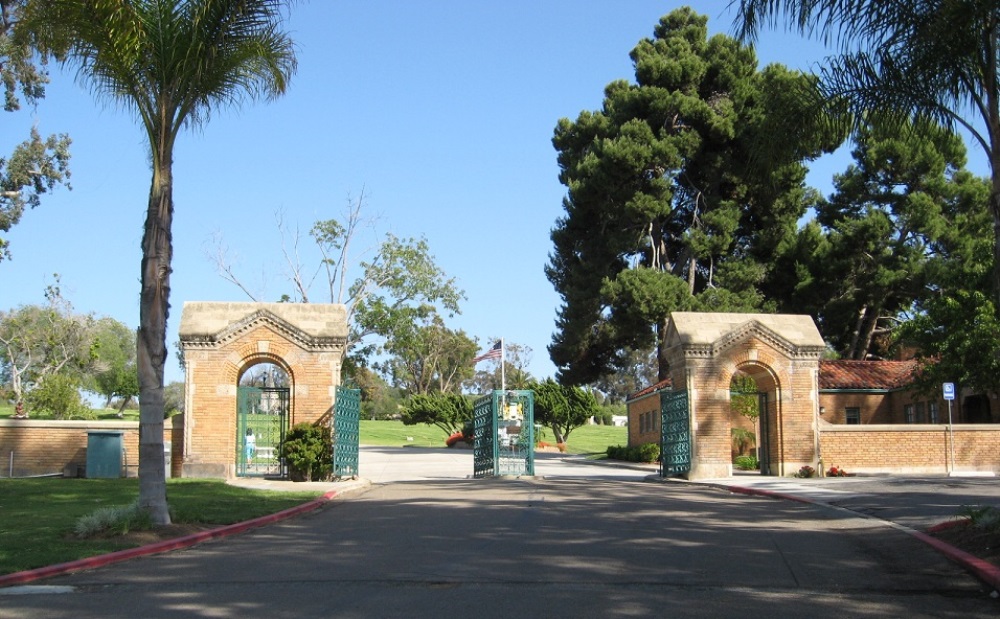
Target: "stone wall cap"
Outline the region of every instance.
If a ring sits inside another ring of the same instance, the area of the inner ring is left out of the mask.
[[[182,341],[211,338],[223,332],[231,325],[249,317],[258,312],[270,314],[283,322],[293,326],[308,336],[315,338],[346,338],[348,332],[346,307],[342,304],[288,303],[220,302],[191,301],[184,302],[179,329],[179,336]]]
[[[795,347],[824,347],[825,343],[811,316],[804,315],[741,313],[673,312],[670,317],[672,334],[682,346],[709,346],[717,342],[724,336],[753,321],[776,334]]]

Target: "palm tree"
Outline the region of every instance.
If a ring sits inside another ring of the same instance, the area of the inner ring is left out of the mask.
[[[245,99],[274,98],[284,93],[297,64],[291,39],[280,29],[284,2],[277,0],[32,0],[24,17],[40,48],[77,67],[79,77],[99,95],[119,103],[137,113],[150,144],[152,177],[142,243],[140,325],[137,337],[137,360],[140,389],[139,504],[157,524],[169,524],[163,453],[163,368],[168,355],[166,340],[172,251],[173,181],[172,170],[174,145],[182,126],[204,122],[216,106],[241,103]]]
[[[732,0],[731,5],[739,5],[736,21],[737,32],[745,39],[755,39],[762,27],[785,22],[788,28],[838,46],[839,52],[820,73],[827,100],[845,104],[856,128],[874,117],[902,128],[908,119],[932,120],[951,128],[963,126],[987,155],[991,171],[990,207],[994,225],[994,258],[992,281],[994,305],[1000,309],[1000,4],[993,0],[752,0]]]

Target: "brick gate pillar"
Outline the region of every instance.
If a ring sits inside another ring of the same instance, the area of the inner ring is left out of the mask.
[[[268,362],[282,367],[289,376],[291,409],[289,425],[302,422],[317,423],[331,414],[341,376],[341,363],[347,340],[346,308],[338,304],[247,303],[186,302],[183,308],[179,335],[185,363],[185,406],[182,443],[180,447],[180,475],[187,477],[234,477],[237,449],[236,424],[237,405],[236,396],[240,378],[246,370],[257,363]]]
[[[666,352],[674,388],[688,390],[692,456],[690,480],[732,476],[731,451],[730,386],[733,375],[739,370],[753,376],[760,390],[768,394],[768,410],[760,412],[769,428],[766,436],[758,437],[758,443],[766,441],[770,473],[781,476],[794,474],[803,465],[818,466],[818,364],[825,345],[811,317],[798,315],[675,312],[671,315]]]

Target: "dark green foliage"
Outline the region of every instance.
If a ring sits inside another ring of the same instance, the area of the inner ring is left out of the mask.
[[[660,445],[656,443],[645,443],[640,445],[627,447],[619,446],[609,446],[607,449],[607,457],[611,459],[632,462],[638,462],[647,463],[659,461],[660,455]]]
[[[553,432],[556,444],[566,442],[572,430],[588,422],[590,418],[596,414],[598,409],[596,399],[592,392],[576,387],[560,385],[550,378],[533,386],[534,396],[534,418],[536,423],[549,427]]]
[[[756,444],[756,434],[752,431],[744,428],[734,427],[731,430],[731,435],[733,446],[740,455],[746,455],[749,450]]]
[[[66,375],[53,374],[46,377],[29,392],[26,397],[27,409],[32,416],[50,416],[55,419],[93,419],[97,416],[81,399],[79,381]]]
[[[786,278],[770,292],[780,298],[783,311],[814,315],[826,340],[843,358],[862,359],[888,356],[889,334],[903,314],[932,286],[934,251],[951,226],[951,214],[968,209],[968,200],[984,183],[961,169],[965,162],[965,149],[957,135],[925,123],[918,127],[908,127],[902,131],[870,126],[858,131],[853,165],[835,178],[835,192],[817,207],[817,222],[825,233],[821,241],[815,239],[818,229],[808,228],[800,234],[801,242],[787,246],[788,255],[779,257],[778,264],[795,276]],[[985,192],[979,206],[985,210]]]
[[[473,406],[471,399],[463,395],[455,393],[433,393],[412,395],[401,412],[403,424],[412,425],[420,423],[438,426],[447,435],[462,431],[465,426],[472,420]]]
[[[563,204],[565,212],[551,233],[554,247],[546,273],[562,299],[550,353],[563,383],[587,384],[628,363],[629,351],[662,345],[665,321],[671,311],[747,311],[771,308],[760,292],[775,250],[792,235],[813,196],[802,187],[806,169],[801,162],[837,146],[840,136],[821,130],[816,107],[795,93],[814,92],[815,80],[773,64],[759,72],[753,50],[723,35],[708,37],[707,19],[683,7],[660,19],[652,39],[641,40],[632,52],[636,82],[615,81],[606,88],[603,109],[559,121],[553,141],[558,153],[560,180],[569,190]],[[660,379],[667,371],[660,358]],[[787,122],[795,118],[794,131]]]
[[[874,120],[902,133],[910,120],[931,121],[949,127],[960,126],[970,133],[973,142],[983,149],[991,168],[991,186],[988,205],[993,227],[988,236],[992,243],[989,284],[994,307],[1000,307],[1000,168],[1000,99],[995,95],[1000,76],[997,48],[1000,44],[1000,9],[994,0],[967,0],[948,2],[886,2],[882,0],[860,0],[848,3],[836,0],[741,0],[737,26],[744,38],[753,38],[770,25],[787,26],[809,36],[835,43],[841,53],[830,56],[821,71],[825,99],[850,112],[837,118],[851,123],[856,131]]]
[[[330,476],[332,468],[332,446],[330,429],[326,426],[321,427],[308,423],[299,423],[292,427],[285,437],[279,449],[280,456],[285,459],[288,465],[293,479],[300,478],[304,481],[317,481],[326,479]]]

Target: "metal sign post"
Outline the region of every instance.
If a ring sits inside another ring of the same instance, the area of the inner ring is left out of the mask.
[[[954,435],[952,415],[952,402],[955,397],[955,387],[953,383],[943,383],[943,398],[947,401],[948,405],[949,444],[950,450],[950,455],[949,476],[954,473],[955,466],[954,445]]]

